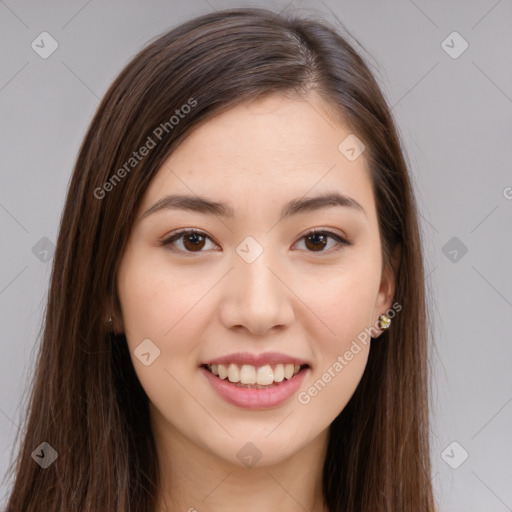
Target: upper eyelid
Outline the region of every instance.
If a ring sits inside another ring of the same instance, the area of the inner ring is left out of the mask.
[[[178,239],[182,236],[188,234],[197,234],[204,237],[210,239],[214,243],[214,239],[210,235],[203,231],[195,228],[184,228],[163,237],[160,241],[164,243],[174,238]]]

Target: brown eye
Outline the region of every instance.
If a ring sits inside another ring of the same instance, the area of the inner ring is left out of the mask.
[[[176,252],[205,252],[202,250],[207,244],[207,242],[212,240],[202,232],[193,230],[185,230],[177,233],[166,239],[161,242],[163,246],[169,246],[169,250]],[[177,251],[174,247],[177,247]]]
[[[197,249],[201,250],[205,244],[205,240],[202,236],[195,233],[190,233],[192,234],[187,234],[183,236],[183,240],[184,240],[183,244],[187,250],[193,251]]]
[[[306,237],[306,246],[310,249],[314,251],[320,250],[321,252],[327,244],[327,236],[324,234],[313,233],[315,234],[310,235]]]
[[[340,249],[345,245],[352,245],[352,244],[334,232],[328,231],[321,231],[312,231],[305,235],[301,240],[305,240],[305,247],[310,252],[333,252]],[[329,245],[329,239],[333,240],[336,242],[329,246],[327,250],[324,249]],[[333,251],[329,251],[334,246],[339,246]]]

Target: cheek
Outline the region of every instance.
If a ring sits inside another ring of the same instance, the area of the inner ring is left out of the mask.
[[[374,296],[371,289],[363,286],[353,287],[350,280],[344,287],[339,280],[336,292],[322,303],[317,302],[315,308],[323,312],[322,319],[329,327],[329,336],[315,336],[316,364],[309,379],[307,379],[297,395],[298,402],[304,409],[303,413],[312,418],[316,418],[320,426],[328,425],[337,417],[349,401],[358,386],[366,367],[370,348],[371,337],[363,331],[370,326],[368,319],[372,309]]]
[[[380,266],[373,261],[373,257],[369,258],[360,257],[357,262],[349,262],[347,257],[345,264],[336,269],[332,269],[328,274],[323,273],[320,280],[312,276],[307,281],[307,286],[302,284],[300,296],[308,308],[312,311],[322,327],[321,332],[315,339],[321,346],[322,353],[330,357],[335,353],[343,349],[365,329],[372,325],[375,305],[380,283]]]
[[[200,327],[198,316],[205,315],[201,308],[201,299],[212,285],[196,280],[191,275],[171,269],[160,261],[152,261],[150,257],[145,257],[142,252],[136,255],[127,255],[120,268],[118,279],[118,289],[125,333],[130,354],[135,371],[140,382],[150,399],[160,411],[167,411],[171,416],[173,410],[187,411],[194,408],[180,384],[190,378],[190,371],[195,369],[196,356],[201,337],[197,334]],[[150,363],[146,366],[138,354],[150,352]],[[145,352],[139,350],[143,341],[150,339],[151,343],[144,341]]]
[[[367,333],[373,322],[373,313],[380,282],[380,265],[371,257],[366,259],[360,258],[357,262],[339,269],[320,281],[311,280],[301,296],[306,304],[318,317],[321,321],[312,322],[310,329],[316,352],[316,366],[313,373],[298,395],[298,401],[311,414],[329,422],[333,420],[345,406],[357,387],[364,372],[368,358],[371,338]],[[313,323],[316,323],[317,331],[313,331]]]
[[[179,341],[185,339],[183,330],[194,328],[195,323],[189,319],[196,317],[201,310],[200,301],[208,289],[208,283],[198,281],[190,275],[185,275],[158,261],[154,262],[142,255],[135,257],[127,258],[119,272],[118,287],[124,325],[129,345],[137,344],[141,339],[150,338],[163,350],[167,345],[172,344],[173,350],[180,351]]]
[[[346,406],[359,384],[367,364],[370,347],[369,343],[365,344],[358,342],[349,343],[346,350],[341,351],[330,358],[325,366],[317,370],[312,378],[299,392],[297,398],[298,402],[303,409],[303,413],[309,418],[317,418],[318,423],[322,426],[327,426],[335,419]]]

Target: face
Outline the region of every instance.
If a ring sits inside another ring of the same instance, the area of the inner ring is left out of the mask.
[[[392,276],[382,266],[377,214],[365,155],[349,159],[338,147],[352,132],[330,116],[318,96],[295,100],[274,95],[227,110],[195,130],[167,160],[147,188],[121,262],[117,283],[122,312],[117,329],[125,332],[136,373],[150,400],[152,424],[162,435],[177,439],[232,464],[247,465],[247,455],[261,457],[259,465],[274,464],[289,457],[327,433],[328,426],[344,408],[362,378],[370,347],[369,337],[361,334],[391,307],[394,288]],[[170,198],[177,195],[191,197],[187,202]],[[330,200],[313,200],[331,194]]]

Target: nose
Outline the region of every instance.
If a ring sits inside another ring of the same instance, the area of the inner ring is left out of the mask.
[[[294,317],[292,302],[294,294],[286,284],[286,277],[275,261],[271,262],[265,255],[270,251],[264,251],[254,262],[248,263],[237,256],[234,263],[235,267],[226,277],[225,290],[223,297],[223,302],[220,306],[220,318],[223,325],[230,329],[246,330],[255,335],[260,336],[267,335],[274,330],[281,330],[290,325]]]

